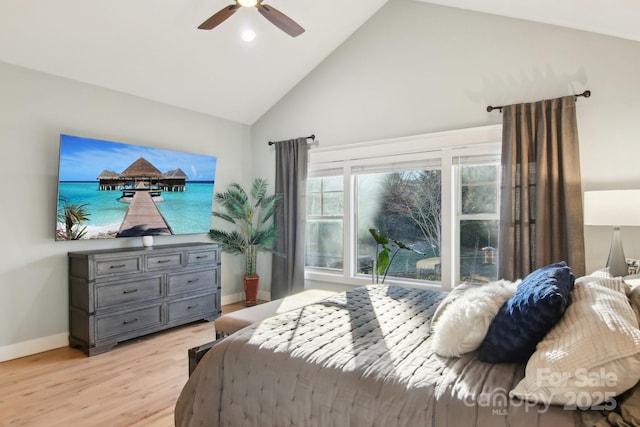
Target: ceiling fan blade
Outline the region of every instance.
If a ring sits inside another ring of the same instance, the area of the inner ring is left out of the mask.
[[[303,33],[305,30],[293,20],[271,6],[258,3],[256,6],[259,12],[268,20],[280,29],[291,36],[295,37]]]
[[[240,7],[237,3],[233,5],[230,5],[222,9],[205,21],[197,29],[210,30],[214,28],[223,22],[236,12]]]

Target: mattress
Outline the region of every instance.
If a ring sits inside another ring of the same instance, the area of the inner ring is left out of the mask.
[[[319,302],[272,317],[243,329],[218,343],[205,355],[181,392],[175,408],[176,426],[385,426],[585,426],[589,411],[567,410],[559,406],[543,406],[508,398],[508,393],[524,375],[524,364],[489,364],[478,361],[475,351],[460,358],[441,358],[432,351],[430,340],[431,319],[435,310],[446,294],[442,292],[385,285],[371,285],[335,295]]]

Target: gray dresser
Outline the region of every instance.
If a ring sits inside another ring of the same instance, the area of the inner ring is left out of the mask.
[[[201,319],[211,321],[221,315],[220,294],[220,245],[209,243],[188,243],[157,246],[149,248],[131,248],[73,252],[68,252],[69,270],[69,346],[79,347],[89,356],[108,351],[119,342]]]

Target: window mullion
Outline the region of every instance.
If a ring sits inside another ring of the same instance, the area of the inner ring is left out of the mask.
[[[453,191],[454,179],[452,149],[443,149],[441,159],[442,163],[441,182],[441,237],[441,282],[444,290],[449,290],[454,282],[457,278],[456,270],[457,258],[455,255],[456,249],[453,239],[455,235],[455,231],[453,219],[455,210],[454,196],[456,192]]]
[[[348,282],[350,278],[354,276],[355,272],[354,260],[356,256],[356,239],[356,235],[354,223],[356,214],[355,209],[354,180],[352,176],[352,171],[353,167],[351,162],[346,162],[343,169],[344,207],[344,218],[343,225],[344,229],[343,238],[343,276]]]

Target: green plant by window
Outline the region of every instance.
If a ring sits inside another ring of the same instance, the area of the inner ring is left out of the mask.
[[[385,280],[390,267],[394,259],[400,250],[408,250],[423,255],[422,253],[397,240],[390,238],[374,228],[370,228],[369,231],[376,243],[376,255],[374,269],[373,267],[372,279],[377,283],[383,284]]]

